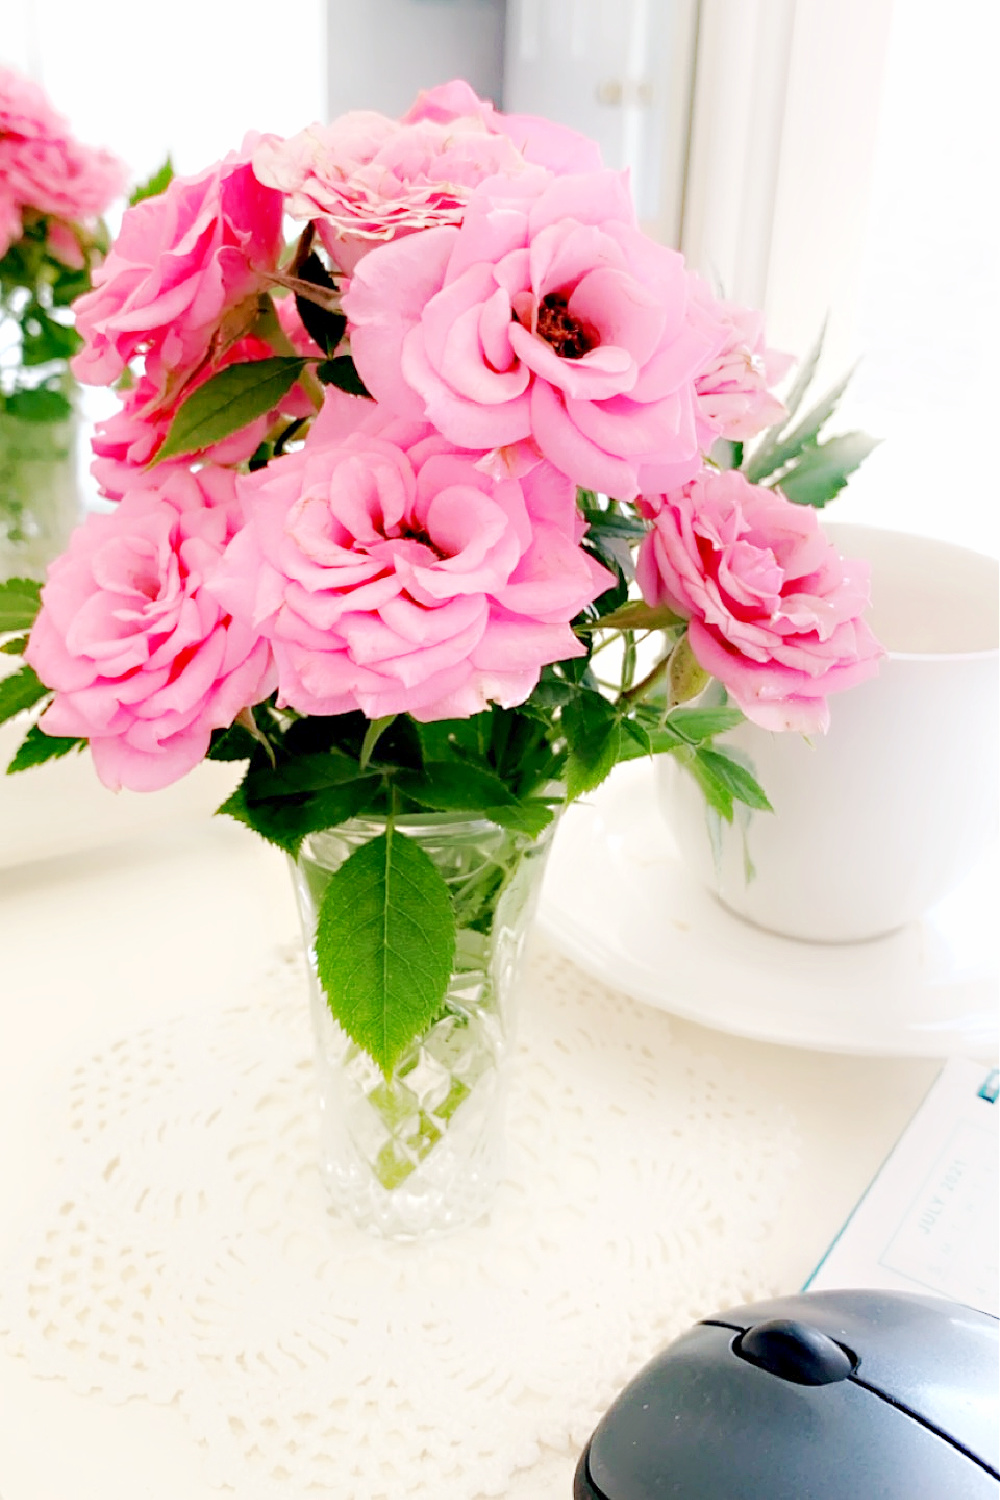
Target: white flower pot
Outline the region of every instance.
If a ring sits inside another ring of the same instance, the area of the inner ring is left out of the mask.
[[[856,941],[887,933],[919,918],[968,873],[996,835],[998,810],[998,564],[995,560],[934,539],[834,523],[828,531],[843,554],[868,557],[872,565],[872,627],[888,652],[877,678],[830,698],[832,728],[811,742],[796,734],[771,734],[746,724],[725,739],[748,757],[775,810],[726,825],[711,817],[694,782],[667,757],[658,757],[660,800],[683,856],[697,877],[732,911],[766,929],[795,938],[835,942]]]

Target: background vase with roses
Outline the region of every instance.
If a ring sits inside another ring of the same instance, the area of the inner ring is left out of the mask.
[[[325,1131],[323,1170],[335,1200],[368,1228],[403,1236],[455,1227],[483,1212],[501,1169],[496,1134],[516,968],[557,812],[630,757],[670,752],[691,770],[720,816],[769,803],[748,768],[712,741],[744,716],[775,728],[816,730],[825,724],[826,694],[874,673],[879,650],[863,621],[865,570],[836,556],[805,501],[822,505],[863,454],[819,439],[831,402],[790,427],[810,371],[783,408],[770,389],[788,363],[766,350],[760,316],[717,299],[677,254],[639,232],[625,178],[602,167],[596,145],[551,122],[501,114],[457,82],[422,95],[399,122],[361,111],[289,139],[248,137],[241,151],[131,208],[91,292],[77,303],[79,379],[120,386],[121,409],[97,429],[93,472],[116,509],[81,526],[41,591],[17,582],[0,594],[0,621],[26,665],[3,685],[0,713],[36,712],[12,771],[88,745],[103,783],[153,791],[207,758],[247,762],[244,780],[222,808],[286,851],[293,862],[314,981]],[[766,428],[752,476],[737,471],[746,441]],[[693,703],[713,675],[716,701]],[[303,225],[286,247],[285,217]]]
[[[108,245],[101,215],[124,187],[125,169],[110,153],[80,144],[37,85],[10,69],[0,68],[0,579],[24,574],[43,579],[46,563],[64,547],[79,516],[75,462],[75,385],[68,364],[81,345],[69,312],[73,300],[90,287],[92,270]]]

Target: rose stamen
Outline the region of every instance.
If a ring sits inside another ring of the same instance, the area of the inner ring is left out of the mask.
[[[568,298],[558,293],[550,293],[543,298],[538,309],[536,333],[551,346],[560,357],[573,360],[581,358],[599,344],[599,336],[593,328],[568,312]]]

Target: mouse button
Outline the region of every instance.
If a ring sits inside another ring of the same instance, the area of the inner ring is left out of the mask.
[[[853,1379],[871,1388],[947,1436],[993,1470],[1000,1470],[1000,1441],[997,1403],[998,1319],[936,1297],[916,1293],[862,1289],[812,1291],[729,1310],[712,1319],[713,1324],[749,1328],[752,1324],[775,1319],[794,1319],[808,1324],[855,1354],[858,1362]]]
[[[854,1370],[855,1362],[853,1355],[826,1334],[804,1322],[794,1319],[773,1319],[755,1324],[734,1341],[733,1350],[738,1356],[778,1377],[800,1385],[815,1386],[829,1385],[848,1378]]]

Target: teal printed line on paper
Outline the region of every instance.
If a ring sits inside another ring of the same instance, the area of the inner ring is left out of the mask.
[[[987,1076],[984,1082],[978,1091],[978,1097],[991,1104],[996,1103],[1000,1092],[1000,1069],[993,1069]]]

